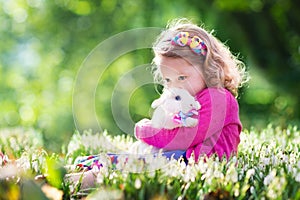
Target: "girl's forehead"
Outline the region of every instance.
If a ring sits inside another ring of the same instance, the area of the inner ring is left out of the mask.
[[[190,63],[186,60],[182,58],[178,57],[168,57],[162,56],[161,58],[160,56],[159,62],[158,64],[162,67],[169,67],[186,66],[191,66],[191,63]]]
[[[198,68],[191,65],[175,65],[171,66],[167,65],[161,65],[160,68],[161,73],[164,75],[169,75],[167,76],[176,75],[190,75],[195,74],[199,72],[199,69],[196,69]]]

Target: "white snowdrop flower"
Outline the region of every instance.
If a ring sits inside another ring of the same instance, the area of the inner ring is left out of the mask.
[[[239,174],[238,176],[238,180],[243,180],[241,179],[245,176],[243,174]]]
[[[138,158],[137,156],[133,155],[127,155],[127,157],[125,157],[124,167],[121,169],[124,171],[132,172],[137,173],[139,173],[143,171],[144,167],[144,161]]]
[[[300,169],[300,159],[297,163],[297,168]]]
[[[15,137],[11,137],[9,140],[10,146],[13,150],[18,151],[20,151],[20,146],[16,144],[18,144],[18,143]]]
[[[109,171],[108,167],[103,166],[103,168],[102,166],[97,174],[97,178],[96,179],[97,183],[102,184],[104,181],[105,177],[108,177],[109,175]]]
[[[261,157],[261,154],[258,150],[257,152],[256,150],[255,157]]]
[[[234,196],[237,197],[240,195],[239,192],[239,188],[236,188],[235,186],[234,191]]]
[[[267,175],[264,179],[264,185],[267,185],[265,186],[269,185],[272,180],[273,180],[276,175],[276,171],[274,170],[272,170],[269,175]]]
[[[205,173],[203,173],[202,177],[201,175],[201,180],[204,180],[205,179],[207,183],[207,184],[211,184],[212,183],[213,175],[213,170],[209,167]]]
[[[215,177],[217,178],[224,179],[224,175],[221,171],[217,170],[214,172]]]
[[[217,169],[219,167],[220,163],[221,162],[215,161],[212,163],[213,169]]]
[[[229,167],[229,168],[226,173],[225,180],[226,178],[226,181],[230,182],[231,180],[234,184],[235,183],[238,181],[238,173],[235,168],[233,164]]]
[[[264,171],[265,169],[265,164],[264,163],[260,163],[259,162],[258,167],[260,170],[260,171]]]
[[[279,157],[277,158],[282,158],[283,154],[282,149],[279,149],[276,155]]]
[[[25,171],[30,169],[31,165],[29,160],[30,160],[28,156],[26,155],[28,154],[23,154],[20,158],[16,160],[16,163],[17,167]]]
[[[270,158],[266,157],[262,159],[264,160],[263,161],[264,165],[269,165],[270,163]]]
[[[188,165],[186,168],[185,178],[185,182],[190,182],[188,181],[194,182],[196,180],[197,172],[193,166]]]
[[[109,179],[112,180],[116,178],[117,176],[118,178],[118,174],[114,171],[113,172],[109,174]]]
[[[154,170],[148,170],[148,177],[150,178],[154,178],[156,174],[156,171]]]
[[[246,178],[248,179],[254,176],[255,172],[255,169],[252,168],[250,169],[246,172]]]
[[[138,177],[135,181],[134,186],[136,189],[140,189],[142,185],[142,182]]]
[[[300,182],[300,172],[298,172],[295,177],[295,179],[299,184]]]
[[[205,174],[206,178],[214,176],[213,175],[213,170],[210,168],[209,167]]]
[[[272,199],[276,199],[281,196],[282,192],[282,188],[284,188],[286,184],[286,180],[285,177],[274,177],[271,182],[268,186],[267,191],[267,197],[268,197]]]
[[[233,156],[231,160],[234,164],[235,163],[237,162],[237,157],[235,156]]]
[[[164,175],[164,176],[169,177],[167,176],[174,177],[180,177],[181,175],[181,173],[179,169],[178,171],[179,166],[178,168],[178,163],[175,159],[171,159],[168,164],[167,164],[162,168],[161,169],[161,170]]]
[[[289,161],[291,164],[296,164],[296,156],[294,152],[290,154],[290,158]]]
[[[193,165],[195,165],[195,161],[194,156],[191,156],[188,160],[188,164]]]
[[[269,197],[271,199],[276,199],[277,196],[275,191],[273,191],[275,190],[271,188],[267,190],[267,197]]]
[[[150,163],[155,166],[154,169],[159,169],[163,167],[164,166],[169,163],[169,161],[173,160],[176,161],[176,160],[172,158],[173,159],[169,160],[165,157],[164,156],[160,156],[154,161],[156,162]]]
[[[248,170],[249,166],[248,164],[245,164],[244,167],[242,167],[243,172]]]
[[[129,173],[130,175],[130,172],[126,171],[122,171],[122,173],[118,172],[120,173],[117,173],[118,179],[120,180],[121,179],[126,180],[128,176]],[[108,168],[109,172],[110,172],[113,170],[110,168]]]
[[[244,158],[240,157],[238,160],[238,163],[244,163]]]
[[[242,175],[244,174],[246,169],[245,166],[241,168],[240,169],[239,173]]]
[[[105,176],[105,175],[101,173],[98,173],[97,175],[96,182],[100,184],[103,184]]]
[[[293,167],[292,172],[293,176],[297,176],[296,175],[298,171],[296,167]]]
[[[272,149],[276,148],[277,145],[275,140],[274,140],[270,142],[270,145]]]
[[[135,162],[132,162],[132,165],[128,165],[128,171],[136,173],[143,173],[145,169],[145,167],[143,161],[139,159],[136,159]]]
[[[38,158],[38,162],[41,166],[41,164],[46,163],[46,157],[44,156],[39,156]]]
[[[270,150],[270,145],[267,145],[269,146],[264,149],[265,150],[265,154],[270,154],[271,148]]]
[[[99,171],[99,173],[100,173],[107,177],[109,174],[109,168],[104,166],[105,167],[101,167]]]
[[[282,159],[283,162],[286,163],[288,162],[288,156],[285,154],[283,154]]]
[[[286,183],[286,179],[283,175],[281,178],[280,176],[280,185],[277,184],[277,186],[278,190],[282,190],[283,187],[281,186],[284,186]]]
[[[183,177],[186,172],[187,165],[183,162],[178,160],[176,166],[175,167],[177,168],[178,174],[180,177]]]
[[[251,161],[255,160],[254,159],[255,153],[253,150],[250,155],[251,155]]]
[[[289,128],[288,130],[287,128],[286,133],[289,137],[290,136],[291,132]]]
[[[251,194],[255,193],[255,189],[254,186],[251,186],[250,188],[250,192]]]
[[[208,168],[208,164],[203,162],[201,163],[199,162],[197,166],[198,166],[199,172],[202,174],[206,172]]]
[[[292,165],[291,164],[287,164],[287,169],[288,173],[291,173],[293,169]]]
[[[154,156],[151,154],[146,154],[145,156],[144,154],[144,159],[146,164],[152,164],[154,161]]]
[[[38,172],[39,168],[38,162],[36,160],[31,163],[31,168],[36,172]]]
[[[168,164],[168,160],[163,156],[158,155],[157,157],[152,156],[154,155],[149,155],[147,159],[146,157],[145,160],[148,172],[149,171],[154,171],[160,169],[164,167]]]
[[[273,154],[271,157],[271,161],[273,166],[277,166],[278,164],[278,160],[276,156],[276,155]]]
[[[180,170],[185,170],[187,166],[185,163],[186,162],[180,162]]]

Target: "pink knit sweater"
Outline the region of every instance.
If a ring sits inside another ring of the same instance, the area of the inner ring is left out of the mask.
[[[239,110],[237,101],[229,91],[223,89],[207,88],[196,94],[195,98],[200,102],[201,106],[198,117],[199,124],[195,127],[181,127],[170,130],[166,129],[156,129],[151,126],[151,120],[147,119],[144,119],[138,122],[135,126],[135,134],[136,138],[152,146],[166,150],[186,150],[186,155],[188,159],[194,151],[196,161],[200,155],[205,154],[209,156],[215,153],[221,158],[224,154],[228,158],[237,152],[238,145],[240,141],[240,137],[239,137],[242,127],[239,117]]]

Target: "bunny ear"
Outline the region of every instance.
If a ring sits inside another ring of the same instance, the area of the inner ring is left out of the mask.
[[[166,89],[164,89],[162,94],[161,94],[160,98],[157,99],[152,102],[151,106],[153,109],[156,108],[161,105],[167,100],[165,99],[168,99],[170,95],[170,91]]]
[[[161,98],[154,100],[151,105],[151,106],[153,109],[156,108],[163,103],[164,100]]]

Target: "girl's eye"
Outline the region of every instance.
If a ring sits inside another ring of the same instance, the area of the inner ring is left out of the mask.
[[[175,95],[175,100],[178,101],[182,100],[181,99],[181,98],[178,94],[176,97]]]
[[[178,80],[184,80],[188,77],[186,76],[180,76],[179,75]]]
[[[165,82],[168,83],[170,82],[170,79],[169,78],[165,78]]]

